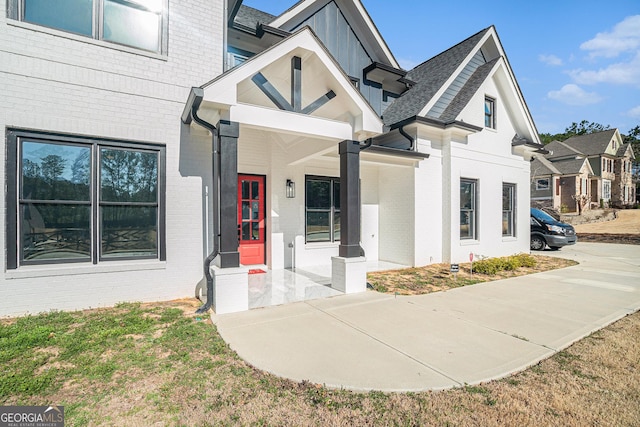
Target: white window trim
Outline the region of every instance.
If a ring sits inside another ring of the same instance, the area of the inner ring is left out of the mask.
[[[551,186],[550,183],[550,179],[548,178],[543,178],[541,179],[536,179],[536,191],[538,191],[549,190]],[[540,181],[547,181],[547,185],[545,186],[540,185]]]

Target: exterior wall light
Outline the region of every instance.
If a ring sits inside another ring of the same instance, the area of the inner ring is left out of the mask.
[[[295,198],[295,182],[289,179],[287,179],[286,182],[286,197],[289,198]]]

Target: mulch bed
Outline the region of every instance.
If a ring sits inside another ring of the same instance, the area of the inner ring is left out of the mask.
[[[640,235],[634,234],[610,234],[588,233],[578,233],[578,241],[583,242],[613,243],[624,244],[629,244],[640,245]]]

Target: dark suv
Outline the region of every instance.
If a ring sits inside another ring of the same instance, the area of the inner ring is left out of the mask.
[[[530,250],[544,250],[547,245],[553,250],[556,250],[563,246],[575,244],[578,240],[574,229],[570,224],[563,223],[556,220],[551,216],[542,210],[531,208],[531,231]]]

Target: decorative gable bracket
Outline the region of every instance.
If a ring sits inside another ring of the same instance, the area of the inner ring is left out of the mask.
[[[302,61],[300,57],[294,56],[291,63],[291,102],[287,101],[283,95],[272,85],[264,75],[260,72],[253,76],[252,80],[260,89],[279,109],[309,115],[320,108],[336,96],[335,92],[331,90],[304,108],[302,108]]]

